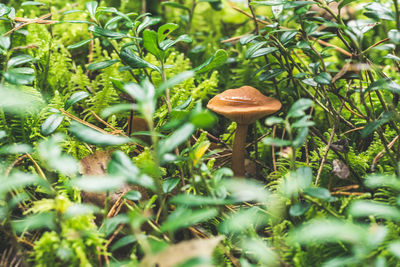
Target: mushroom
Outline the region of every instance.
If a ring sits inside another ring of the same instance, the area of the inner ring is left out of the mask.
[[[245,144],[248,126],[250,124],[265,116],[275,113],[281,108],[281,104],[278,100],[265,96],[252,86],[244,86],[239,88],[227,90],[217,95],[210,100],[207,106],[207,108],[236,122],[237,126],[236,133],[234,139],[232,157],[232,165],[231,167],[235,176],[241,177],[245,176],[244,160],[245,148]]]

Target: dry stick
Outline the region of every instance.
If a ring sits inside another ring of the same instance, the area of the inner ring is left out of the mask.
[[[375,168],[378,162],[383,156],[386,151],[386,149],[383,149],[382,151],[377,154],[377,156],[375,156],[372,162],[371,170],[373,171]],[[391,149],[397,140],[398,140],[399,136],[396,136],[388,145],[388,149]]]
[[[320,176],[322,172],[323,167],[327,157],[330,147],[332,143],[335,132],[335,130],[336,126],[334,124],[332,131],[327,145],[326,150],[320,164],[320,167],[319,167],[316,179],[315,184],[317,187],[320,177]]]
[[[359,187],[359,185],[355,185],[357,184],[353,185],[349,185],[347,186],[337,187],[333,188],[333,191],[342,191],[354,189],[358,189]]]
[[[98,115],[93,111],[91,109],[90,113],[100,122],[114,131],[112,134],[119,134],[126,137],[128,136],[121,130],[119,130],[114,127],[105,121]]]
[[[358,128],[351,129],[343,133],[343,135],[345,135],[352,132],[356,131],[361,130],[365,127],[363,125],[362,127],[358,127]]]
[[[117,229],[113,232],[112,236],[110,237],[105,245],[105,248],[107,248],[118,234],[123,228],[125,226],[122,224],[120,225],[119,225]]]
[[[54,24],[52,23],[47,23],[43,20],[51,16],[52,15],[51,13],[42,16],[36,19],[26,19],[29,20],[29,21],[22,24],[21,25],[14,28],[2,35],[3,37],[8,35],[15,31],[16,31],[30,24],[36,23],[41,24]],[[50,21],[46,21],[48,22]]]
[[[64,109],[60,108],[59,110],[66,116],[85,125],[95,130],[105,134],[110,134],[110,133],[94,125],[79,118],[74,116],[71,114],[65,111]]]
[[[19,157],[13,162],[10,165],[6,170],[5,174],[3,175],[6,177],[8,177],[10,173],[16,164],[17,164],[25,158],[27,157],[26,153],[25,155],[23,155]]]
[[[343,192],[339,191],[337,192],[331,192],[331,195],[363,195],[367,193],[363,192]]]
[[[26,153],[27,157],[31,160],[40,176],[45,180],[47,181],[47,179],[43,171],[37,163],[29,153]]]

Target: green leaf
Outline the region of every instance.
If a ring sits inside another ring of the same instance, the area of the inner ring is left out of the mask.
[[[311,119],[311,115],[305,115],[291,125],[292,128],[298,128],[314,126],[315,124],[314,122],[309,119]]]
[[[325,85],[327,85],[331,84],[332,80],[332,78],[328,73],[324,72],[321,73],[313,79],[317,82],[317,83]]]
[[[284,140],[276,138],[267,137],[262,140],[262,141],[265,145],[278,146],[278,147],[285,146],[289,146],[291,145],[291,141],[289,140]]]
[[[131,160],[127,155],[120,151],[116,151],[111,155],[111,159],[108,164],[107,169],[110,174],[121,176],[124,176],[127,180],[130,183],[142,186],[150,189],[155,190],[155,185],[153,179],[147,175],[141,174],[139,169]]]
[[[21,154],[32,153],[32,148],[30,145],[26,144],[8,144],[10,145],[5,145],[0,148],[0,154],[4,155],[5,154]]]
[[[64,115],[60,114],[51,114],[44,122],[41,127],[41,130],[42,134],[46,136],[49,135],[55,131],[61,124],[64,118]]]
[[[174,45],[179,42],[191,43],[193,41],[191,37],[189,35],[185,34],[180,36],[174,40],[169,39],[162,41],[159,45],[161,49],[161,50],[165,51]]]
[[[301,146],[305,141],[308,135],[308,131],[309,131],[308,127],[302,127],[304,128],[300,128],[296,137],[294,141],[293,139],[293,146],[296,147],[296,148]]]
[[[240,179],[227,179],[222,182],[222,186],[230,193],[230,197],[234,200],[238,202],[246,202],[253,201],[257,202],[261,204],[265,204],[270,203],[270,194],[263,184],[259,182]],[[224,175],[231,176],[231,175],[227,170],[223,170],[223,173],[219,174],[220,175]],[[215,174],[217,178],[218,174]]]
[[[358,1],[356,0],[344,0],[340,2],[338,8],[339,10],[343,8],[345,6],[355,1]]]
[[[158,40],[157,42],[158,37],[157,33],[154,31],[146,29],[143,33],[143,45],[146,50],[150,53],[154,55],[158,60],[163,60],[164,58],[164,52],[159,49],[158,44]]]
[[[0,17],[1,17],[10,13],[11,12],[11,8],[8,7],[4,4],[0,3]]]
[[[344,242],[354,244],[360,244],[364,241],[364,237],[368,234],[368,230],[360,226],[343,221],[335,220],[318,219],[307,223],[289,232],[289,235],[288,239],[290,243],[295,244],[299,243],[302,244],[324,244],[332,242]]]
[[[96,34],[102,36],[115,39],[120,39],[125,37],[129,37],[127,35],[117,32],[115,32],[110,30],[104,29],[96,25],[93,25],[89,27],[88,30],[91,31]]]
[[[35,59],[31,57],[32,56],[25,54],[21,54],[23,55],[20,55],[13,57],[8,61],[7,66],[9,68],[11,68],[20,65],[30,62],[31,62]]]
[[[110,176],[83,176],[72,181],[71,180],[71,185],[78,188],[78,189],[89,192],[105,192],[114,191],[119,189],[123,186],[125,182],[125,178],[124,177],[116,176],[112,176],[108,175]]]
[[[158,149],[158,155],[162,156],[163,155],[168,152],[174,149],[185,141],[189,139],[189,138],[195,130],[195,126],[193,124],[189,123],[185,123],[185,124],[175,131],[168,137],[164,140],[160,141]]]
[[[317,188],[311,187],[304,190],[305,195],[306,194],[313,197],[324,200],[327,200],[331,198],[331,195],[329,190],[325,188]]]
[[[81,204],[75,203],[70,206],[67,209],[64,215],[65,215],[66,218],[71,218],[84,215],[90,215],[96,213],[100,213],[100,208],[94,205],[90,204]]]
[[[69,126],[69,131],[76,137],[80,140],[89,144],[103,146],[120,145],[125,144],[131,142],[131,139],[126,137],[102,133],[76,122],[72,122],[70,128]]]
[[[400,94],[400,85],[393,81],[388,79],[382,78],[370,84],[370,86],[366,89],[365,93],[376,90],[381,90],[383,89],[388,90],[394,93]]]
[[[221,199],[204,196],[199,195],[187,194],[181,194],[174,197],[170,200],[171,203],[181,205],[192,207],[193,206],[197,206],[216,205],[226,205],[231,204],[234,202],[225,199]]]
[[[123,62],[130,66],[130,67],[134,69],[139,68],[150,68],[159,72],[160,74],[161,72],[160,68],[146,61],[138,56],[132,51],[128,48],[123,48],[120,54],[120,56]]]
[[[70,96],[72,97],[70,97],[65,103],[64,108],[66,110],[73,105],[78,102],[90,96],[91,95],[87,92],[83,91],[79,91]]]
[[[395,256],[399,259],[400,259],[400,241],[396,241],[389,243],[388,248],[389,251]]]
[[[263,42],[258,42],[249,47],[245,53],[245,59],[250,59],[254,53],[260,49],[262,49],[260,48],[267,44],[267,42],[265,41],[261,41]]]
[[[101,62],[91,63],[91,64],[87,66],[87,70],[93,71],[96,70],[104,69],[110,66],[111,66],[116,63],[120,61],[116,59],[112,59],[114,60],[106,60]]]
[[[4,73],[3,76],[6,81],[12,84],[19,85],[24,85],[32,83],[35,79],[34,70],[31,68],[27,68],[23,67],[21,68],[13,68]]]
[[[132,190],[128,192],[124,195],[124,199],[125,198],[132,201],[137,201],[141,199],[142,198],[142,194],[140,192],[135,190]]]
[[[305,116],[305,110],[309,109],[312,105],[313,107],[313,101],[310,99],[301,98],[294,103],[290,109],[287,115],[288,118],[295,118],[303,116]]]
[[[81,47],[88,43],[92,41],[94,39],[86,39],[88,40],[83,40],[75,44],[67,46],[67,49],[73,49]]]
[[[45,5],[44,3],[32,1],[26,1],[22,3],[21,6],[41,6]]]
[[[102,118],[106,118],[113,114],[122,112],[126,111],[137,110],[137,106],[134,104],[119,104],[108,107],[101,112],[101,116]]]
[[[157,18],[146,16],[142,23],[139,25],[136,31],[137,33],[138,34],[146,28],[150,26],[154,25],[160,22],[161,20],[161,18]]]
[[[281,190],[284,195],[288,197],[298,197],[299,193],[310,187],[310,186],[312,182],[312,172],[311,168],[307,167],[302,167],[300,168],[299,168],[295,171],[291,171],[288,176],[284,179],[282,184],[281,185]]]
[[[266,81],[271,79],[285,72],[286,70],[278,68],[279,69],[274,69],[268,70],[260,74],[259,79],[261,81]]]
[[[166,179],[162,184],[162,189],[165,194],[170,193],[178,184],[180,180],[179,178],[168,178],[170,179]]]
[[[284,121],[284,119],[278,117],[272,116],[273,117],[268,117],[265,121],[265,122],[267,126],[271,126],[277,124],[283,123]]]
[[[0,37],[0,48],[5,49],[3,50],[8,50],[10,48],[11,42],[10,37],[8,36],[3,36],[5,37]]]
[[[193,70],[198,74],[206,72],[219,67],[226,63],[227,58],[228,60],[228,55],[226,51],[222,49],[220,49],[216,51],[216,53],[205,62],[199,66],[194,69]]]
[[[300,216],[302,215],[307,211],[308,211],[311,206],[311,204],[307,202],[300,202],[291,206],[289,210],[289,214],[294,217]]]
[[[291,41],[297,34],[299,32],[295,31],[285,31],[282,35],[280,39],[281,43],[284,45],[285,45]],[[302,1],[295,1],[297,3]]]
[[[190,12],[190,9],[187,7],[179,3],[168,1],[166,2],[162,2],[161,5],[165,6],[169,6],[169,7],[182,9],[188,12]]]
[[[388,32],[388,36],[391,41],[395,44],[400,44],[400,31],[399,31],[395,29],[392,29]]]
[[[90,1],[92,2],[87,2],[85,5],[85,6],[89,13],[91,18],[95,21],[97,21],[95,16],[98,5],[98,2],[96,1]]]
[[[44,212],[36,214],[27,216],[24,219],[20,220],[16,220],[12,222],[12,225],[14,229],[17,233],[21,233],[27,231],[31,231],[43,228],[54,229],[56,228],[55,220],[55,216],[54,213]]]
[[[119,239],[111,246],[111,252],[113,252],[125,246],[133,243],[137,241],[137,238],[135,236],[131,235],[127,235]]]
[[[185,208],[180,207],[170,214],[168,218],[161,226],[160,230],[163,232],[173,232],[181,228],[185,228],[201,222],[206,221],[218,215],[218,210],[214,208],[208,208],[210,209],[205,208],[200,210],[193,210]]]
[[[204,129],[205,128],[209,128],[214,125],[214,124],[217,120],[217,117],[213,114],[207,110],[203,110],[199,112],[196,112],[190,116],[190,121],[195,127]]]
[[[400,210],[394,206],[388,205],[366,200],[355,200],[351,205],[348,211],[352,216],[357,217],[365,217],[374,216],[379,218],[383,218],[389,220],[400,221]]]
[[[362,129],[361,133],[361,137],[364,138],[373,133],[376,129],[393,119],[394,115],[394,113],[390,111],[386,111],[381,114],[378,119],[369,123]]]
[[[218,227],[219,231],[225,234],[229,234],[240,233],[246,232],[247,229],[265,224],[268,218],[266,215],[261,213],[256,207],[253,207],[248,209],[242,209],[232,214],[229,218],[224,220]]]
[[[166,23],[158,28],[157,34],[158,38],[157,39],[159,44],[171,33],[179,27],[179,25],[174,23]]]
[[[195,74],[195,72],[193,71],[184,71],[186,72],[182,72],[163,83],[157,88],[156,93],[157,96],[163,94],[166,89],[171,88],[183,82],[188,79],[193,77]]]

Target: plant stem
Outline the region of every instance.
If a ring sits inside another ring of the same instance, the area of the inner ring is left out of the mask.
[[[248,127],[248,124],[241,124],[237,123],[237,127],[234,139],[232,157],[232,165],[231,167],[233,171],[235,176],[240,177],[244,177],[245,175],[244,159],[245,157],[245,144]]]

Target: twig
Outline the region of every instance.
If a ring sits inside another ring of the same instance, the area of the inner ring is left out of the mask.
[[[333,191],[344,191],[354,189],[358,189],[359,187],[360,186],[356,184],[354,185],[350,185],[346,186],[338,187],[333,188]]]
[[[95,130],[105,134],[110,134],[110,133],[92,124],[74,116],[63,109],[60,108],[59,110],[66,116],[85,125]]]
[[[363,195],[367,193],[362,192],[345,192],[339,191],[337,192],[331,192],[331,195]]]
[[[372,162],[371,171],[374,171],[375,168],[378,163],[378,162],[383,156],[386,151],[386,149],[384,149],[375,156]],[[388,144],[387,148],[390,149],[393,147],[394,143],[398,140],[399,136],[397,136]]]
[[[361,130],[365,127],[363,125],[362,127],[358,127],[358,128],[351,129],[343,133],[343,135],[345,135],[352,132],[356,131]]]
[[[326,150],[322,159],[320,165],[315,182],[315,185],[318,185],[319,180],[321,175],[324,164],[328,155],[329,150],[332,143],[335,132],[335,126],[334,124],[332,131],[327,145]]]
[[[272,155],[272,159],[273,167],[274,172],[277,172],[276,160],[275,153],[275,147],[273,144],[271,147],[272,153],[271,151]],[[275,138],[276,130],[276,125],[274,125],[273,128],[273,138]]]
[[[127,137],[127,135],[123,133],[123,131],[117,129],[105,121],[93,111],[91,110],[90,109],[90,113],[100,122],[106,126],[113,130],[112,134],[119,134],[123,136]]]

